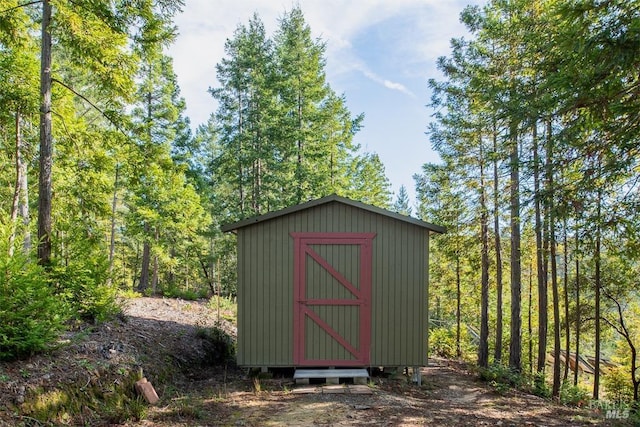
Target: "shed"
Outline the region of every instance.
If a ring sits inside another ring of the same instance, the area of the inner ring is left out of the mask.
[[[237,232],[238,258],[238,327],[237,362],[240,366],[268,368],[285,367],[389,367],[425,366],[427,361],[428,319],[428,253],[430,233],[444,233],[443,227],[335,195],[330,196],[222,226],[222,232]]]

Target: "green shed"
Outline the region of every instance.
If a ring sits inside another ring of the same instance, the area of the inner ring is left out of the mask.
[[[288,367],[392,367],[425,366],[427,361],[428,289],[429,238],[431,233],[444,233],[443,227],[331,194],[323,198],[223,226],[222,232],[236,232],[238,249],[238,328],[237,361],[240,366],[265,368]]]

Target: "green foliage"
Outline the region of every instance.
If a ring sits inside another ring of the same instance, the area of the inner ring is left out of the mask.
[[[7,256],[8,251],[7,244],[6,227],[0,226],[0,282],[0,359],[10,359],[27,356],[40,351],[47,349],[60,333],[67,318],[66,305],[61,303],[48,284],[45,271],[31,259],[20,252],[11,257]]]
[[[86,321],[99,323],[108,319],[120,312],[121,308],[118,304],[116,298],[117,291],[114,287],[107,284],[107,261],[100,257],[93,261],[87,254],[87,258],[77,258],[66,265],[59,263],[52,265],[49,274],[49,280],[52,286],[57,292],[68,304],[73,317]]]
[[[438,327],[429,330],[429,350],[436,355],[446,358],[453,359],[457,358],[456,328],[455,324],[448,327]],[[472,342],[465,324],[461,324],[460,339],[460,343],[461,357],[466,359],[470,357],[475,353],[476,349]]]
[[[311,30],[298,6],[282,17],[274,36],[269,38],[259,17],[255,14],[247,24],[239,25],[233,36],[225,45],[226,56],[217,67],[217,77],[221,86],[210,91],[220,106],[207,127],[200,128],[200,137],[210,142],[211,169],[213,180],[212,206],[214,214],[229,221],[261,214],[334,193],[386,208],[390,203],[389,184],[378,155],[366,153],[359,155],[352,141],[361,124],[362,116],[353,117],[348,110],[345,98],[335,93],[326,81],[324,56],[325,46],[322,40],[311,38]],[[286,187],[294,190],[282,192]]]
[[[211,309],[215,316],[218,316],[218,308],[219,310],[219,317],[217,320],[223,319],[234,324],[238,323],[237,322],[237,303],[234,297],[228,296],[223,296],[219,297],[215,295],[208,301],[208,307]]]
[[[215,295],[210,298],[208,304],[209,308],[216,311],[218,307],[223,311],[230,311],[235,313],[237,310],[237,303],[235,299],[229,296],[219,296]]]
[[[484,381],[488,382],[490,386],[494,388],[498,393],[503,394],[512,388],[523,388],[527,383],[526,377],[521,374],[514,371],[510,368],[501,364],[493,364],[486,368],[479,368],[479,378]]]
[[[203,340],[203,344],[206,354],[203,362],[207,365],[212,366],[217,366],[224,365],[235,362],[235,340],[225,331],[218,327],[210,327],[208,328],[199,328],[196,333],[197,337]]]
[[[399,214],[410,216],[412,211],[412,209],[409,204],[409,197],[406,188],[403,184],[400,188],[392,207],[391,208],[394,212],[401,213]]]
[[[560,391],[560,402],[564,405],[582,407],[586,405],[590,400],[590,395],[589,391],[578,385],[578,386],[573,385],[570,381],[563,381]]]
[[[93,378],[91,382],[62,384],[52,389],[45,390],[41,388],[37,388],[30,392],[21,408],[22,412],[35,420],[56,425],[68,425],[73,419],[73,424],[80,425],[93,425],[99,420],[114,424],[119,424],[134,421],[138,421],[145,418],[148,406],[142,397],[135,395],[134,384],[137,379],[137,372],[132,371],[119,373],[115,382],[108,372],[97,368],[92,372]]]
[[[607,400],[618,404],[629,403],[633,400],[633,385],[630,378],[629,368],[623,366],[619,366],[611,369],[603,376],[603,384]]]
[[[543,372],[537,372],[532,375],[529,382],[530,388],[531,393],[537,396],[548,398],[552,396],[552,390],[549,385]]]
[[[193,301],[207,298],[209,293],[208,289],[204,288],[194,289],[184,289],[174,285],[176,284],[170,284],[169,286],[162,288],[161,292],[163,296],[170,298],[178,298],[186,300]]]
[[[441,357],[453,359],[457,357],[456,351],[455,332],[447,328],[435,328],[429,331],[429,343],[430,351]]]
[[[553,393],[543,373],[538,373],[531,375],[524,373],[516,372],[511,368],[502,364],[493,363],[487,368],[479,368],[479,378],[486,382],[500,394],[505,394],[511,389],[518,389],[545,398],[550,398]],[[578,395],[578,391],[574,390],[570,390],[574,397]],[[569,400],[572,397],[567,395]]]
[[[638,112],[637,55],[640,39],[638,2],[496,1],[466,8],[460,18],[472,35],[452,40],[450,55],[437,60],[444,79],[430,82],[434,120],[429,127],[430,142],[442,161],[440,165],[425,164],[422,174],[416,176],[419,217],[447,226],[448,233],[432,240],[430,297],[448,321],[455,313],[454,302],[460,302],[463,318],[478,318],[477,307],[487,308],[484,297],[481,304],[476,303],[479,267],[472,260],[489,255],[492,273],[512,274],[512,297],[500,304],[511,309],[509,363],[520,369],[521,345],[520,309],[523,302],[532,309],[525,320],[538,335],[531,341],[540,346],[540,364],[544,364],[552,340],[575,342],[574,332],[581,328],[580,349],[610,357],[612,332],[616,332],[625,342],[625,354],[638,347],[637,268],[640,228],[638,127],[628,123]],[[512,256],[498,261],[496,250],[485,252],[479,243],[478,234],[484,235],[487,210],[493,208],[496,240]],[[522,301],[520,283],[526,276],[539,285],[528,302]],[[533,377],[531,385],[537,394],[548,395],[546,379]],[[535,229],[537,235],[519,244],[520,230]],[[457,280],[453,272],[460,273],[462,292],[452,291]],[[566,289],[566,302],[559,302],[558,283]],[[488,313],[498,332],[504,320]],[[559,376],[554,372],[554,394],[560,387]],[[488,193],[496,197],[487,207]],[[624,263],[614,262],[613,258],[627,259]],[[493,178],[486,172],[494,165]],[[560,334],[559,325],[570,327]],[[598,382],[594,380],[594,392],[598,393]],[[488,300],[497,301],[495,293]]]
[[[118,297],[126,299],[130,299],[139,298],[143,296],[142,294],[131,289],[124,290],[122,289],[118,289],[117,293],[117,297]]]

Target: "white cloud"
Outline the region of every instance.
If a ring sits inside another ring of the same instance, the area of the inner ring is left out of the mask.
[[[389,89],[401,92],[413,98],[417,98],[415,94],[404,86],[403,84],[391,81],[384,78],[374,73],[365,67],[363,66],[359,66],[358,69],[364,76],[377,83],[380,84]]]
[[[401,92],[412,97],[417,96],[394,76],[384,77],[363,60],[360,54],[354,51],[352,40],[357,36],[396,16],[407,15],[411,17],[412,28],[397,28],[392,35],[394,42],[394,57],[403,62],[406,75],[416,74],[425,61],[430,61],[445,53],[448,46],[448,37],[441,36],[451,22],[442,16],[457,15],[464,4],[463,0],[455,1],[427,0],[307,0],[274,2],[261,0],[187,0],[183,12],[177,19],[180,35],[169,53],[174,57],[174,64],[181,90],[187,101],[189,115],[194,124],[203,123],[214,110],[215,102],[207,92],[207,88],[218,85],[215,78],[215,65],[224,57],[224,44],[238,26],[247,22],[256,11],[259,15],[269,35],[274,32],[283,13],[299,3],[312,30],[314,37],[320,37],[327,45],[327,60],[330,73],[336,75],[356,71],[388,89]]]
[[[458,20],[459,14],[467,3],[482,3],[486,0],[186,0],[185,11],[175,20],[181,34],[170,51],[182,93],[187,102],[188,114],[194,126],[205,122],[218,106],[206,90],[217,85],[215,66],[224,56],[224,44],[232,35],[239,24],[246,24],[256,11],[259,15],[268,34],[272,35],[278,26],[278,20],[284,13],[299,4],[314,36],[326,42],[327,77],[336,92],[344,92],[353,111],[365,113],[364,129],[356,136],[356,142],[379,154],[387,168],[387,173],[396,190],[402,183],[412,192],[412,174],[419,171],[425,161],[437,161],[429,151],[424,133],[430,116],[424,105],[428,101],[427,78],[436,76],[435,59],[449,53],[449,39],[464,34],[464,29]],[[373,81],[375,85],[362,85],[361,81]],[[389,96],[394,93],[406,96]]]

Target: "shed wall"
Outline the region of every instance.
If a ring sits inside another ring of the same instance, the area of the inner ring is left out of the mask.
[[[421,366],[426,364],[427,318],[428,231],[421,227],[336,202],[332,202],[238,229],[238,364],[242,366],[293,366],[293,279],[294,247],[290,232],[338,232],[377,233],[373,243],[372,298],[371,305],[371,366]]]

